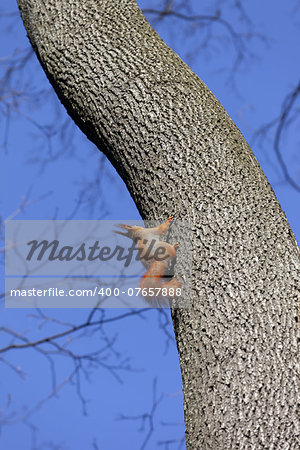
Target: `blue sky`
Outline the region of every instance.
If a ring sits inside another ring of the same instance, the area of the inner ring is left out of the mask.
[[[54,356],[56,377],[57,395],[42,403],[53,391],[50,363],[44,356],[33,350],[11,351],[6,357],[10,365],[21,369],[26,375],[23,380],[7,363],[1,366],[0,391],[0,410],[2,410],[0,448],[47,449],[53,443],[60,449],[80,450],[86,448],[121,449],[141,449],[150,426],[147,417],[143,429],[141,420],[116,420],[122,415],[132,417],[151,412],[155,384],[158,398],[162,396],[154,415],[154,431],[145,449],[165,448],[158,443],[169,439],[176,441],[169,449],[178,449],[184,432],[183,417],[183,402],[178,357],[169,314],[154,310],[106,324],[97,333],[84,336],[74,342],[71,347],[79,354],[103,347],[109,342],[114,341],[112,350],[106,350],[99,366],[88,368],[89,379],[81,372],[81,393],[87,401],[86,416],[75,385],[63,381],[74,370],[71,359],[58,355]],[[99,151],[75,128],[56,98],[36,59],[32,57],[21,74],[15,75],[11,82],[12,89],[20,91],[18,101],[7,123],[5,115],[5,101],[9,101],[7,90],[0,112],[1,184],[1,219],[12,216],[18,219],[72,218],[77,219],[139,219],[139,214],[123,183],[109,163],[104,161]],[[299,193],[286,183],[273,151],[274,132],[270,132],[263,144],[253,137],[258,129],[278,116],[284,98],[298,83],[300,70],[299,49],[300,11],[296,9],[296,1],[266,3],[246,0],[243,5],[252,24],[245,24],[230,1],[217,1],[214,5],[222,10],[222,18],[229,21],[234,28],[244,33],[255,32],[268,39],[253,38],[247,47],[254,56],[246,55],[233,79],[231,71],[236,54],[225,29],[216,24],[212,31],[213,37],[207,48],[201,46],[204,31],[195,23],[191,25],[179,20],[169,19],[154,24],[160,35],[204,81],[221,102],[249,143],[268,178],[299,242]],[[0,79],[11,60],[2,59],[29,47],[20,18],[0,18]],[[28,337],[37,338],[62,329],[60,324],[49,323],[39,328],[40,321],[23,310],[6,310],[1,305],[1,323]],[[295,121],[283,138],[284,155],[292,175],[300,183],[299,136]],[[61,310],[46,311],[54,319],[76,323],[83,322],[88,314],[85,310]],[[186,14],[212,14],[211,1],[201,2],[201,11],[196,0]],[[37,428],[35,435],[22,418],[37,405],[41,405],[27,420]],[[0,12],[17,10],[14,1],[8,0],[1,3]],[[118,366],[119,382],[105,365]],[[123,314],[123,311],[106,311],[106,318]],[[151,7],[160,3],[143,0],[138,4]],[[50,139],[41,130],[42,125],[47,127]],[[2,332],[1,346],[9,341]],[[76,207],[81,194],[83,203]]]

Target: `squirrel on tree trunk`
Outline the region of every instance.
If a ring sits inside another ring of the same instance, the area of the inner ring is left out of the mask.
[[[167,221],[153,228],[146,228],[139,226],[132,226],[123,224],[117,225],[127,232],[115,231],[115,233],[125,236],[136,242],[140,260],[147,269],[147,271],[143,276],[139,284],[143,296],[148,302],[152,303],[155,298],[159,300],[165,297],[170,299],[181,294],[181,284],[176,277],[168,274],[171,263],[176,259],[176,252],[179,245],[178,243],[172,245],[167,242],[160,240],[167,232],[173,220],[173,216],[170,216]]]

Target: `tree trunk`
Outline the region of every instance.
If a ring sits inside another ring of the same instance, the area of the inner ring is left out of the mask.
[[[193,237],[192,285],[193,308],[172,310],[182,373],[186,428],[187,449],[299,449],[297,429],[296,399],[299,388],[296,377],[297,353],[297,306],[299,258],[296,242],[272,189],[244,138],[218,101],[205,85],[160,38],[145,19],[134,0],[18,0],[22,17],[32,45],[52,85],[74,121],[111,161],[125,182],[143,218],[161,220],[172,214],[178,219],[192,222]],[[179,248],[177,265],[179,276],[187,262],[183,261]]]

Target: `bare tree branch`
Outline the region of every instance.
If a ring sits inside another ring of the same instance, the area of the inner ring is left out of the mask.
[[[299,81],[295,88],[292,89],[286,96],[282,103],[281,112],[279,116],[260,128],[257,132],[255,136],[263,136],[267,134],[271,129],[275,127],[274,146],[274,150],[283,173],[286,181],[297,191],[300,192],[300,185],[293,178],[283,156],[282,147],[282,140],[283,134],[294,121],[298,119],[300,110],[298,106],[296,109],[296,103],[300,96],[300,83]]]
[[[64,331],[35,341],[31,341],[20,334],[11,329],[4,327],[0,327],[0,331],[10,335],[24,342],[23,344],[11,344],[4,347],[0,348],[0,354],[5,353],[13,349],[34,348],[39,346],[43,344],[50,344],[54,345],[54,341],[63,337],[65,337],[85,328],[92,327],[97,327],[101,326],[106,323],[110,323],[122,319],[135,315],[142,315],[144,312],[150,310],[147,308],[137,310],[133,310],[107,319],[103,318],[104,314],[104,310],[101,310],[101,318],[98,320],[92,321],[89,317],[87,321],[76,326],[71,324],[70,328]]]
[[[249,31],[237,32],[228,20],[225,20],[222,16],[222,10],[216,7],[214,14],[185,14],[177,10],[173,9],[173,1],[166,1],[164,8],[160,10],[153,8],[144,8],[142,13],[156,16],[159,21],[167,17],[174,17],[190,23],[198,23],[201,27],[209,33],[204,40],[205,45],[207,45],[209,40],[212,36],[211,27],[216,24],[221,26],[227,32],[231,39],[231,43],[235,49],[236,55],[235,61],[231,70],[231,77],[237,71],[240,64],[247,54],[254,56],[249,50],[245,42],[253,38],[257,38],[266,43],[267,41],[266,37],[262,34],[252,31],[253,26],[243,7],[239,1],[236,1],[234,5],[239,12],[242,20],[248,25]]]
[[[286,179],[293,188],[300,192],[300,187],[294,180],[291,176],[282,155],[280,147],[280,143],[283,131],[288,125],[288,121],[292,120],[291,115],[294,106],[296,101],[300,94],[300,81],[295,89],[287,95],[283,103],[282,110],[279,121],[276,131],[274,143],[274,149]],[[296,112],[299,113],[299,111]]]
[[[140,426],[139,431],[143,431],[147,430],[145,437],[141,445],[140,450],[145,450],[147,446],[154,431],[154,417],[157,409],[164,397],[164,395],[157,396],[157,377],[153,381],[152,390],[153,394],[152,395],[152,404],[149,412],[138,415],[131,416],[122,414],[119,415],[118,420],[125,420],[136,421],[140,422]]]

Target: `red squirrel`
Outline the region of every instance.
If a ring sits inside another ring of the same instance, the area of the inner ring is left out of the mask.
[[[155,298],[160,299],[164,297],[170,299],[181,294],[181,283],[174,277],[169,281],[168,271],[170,264],[176,257],[176,251],[179,245],[178,243],[172,245],[159,239],[167,233],[174,216],[170,216],[167,221],[153,228],[144,228],[140,226],[132,226],[123,224],[117,225],[127,232],[115,231],[115,233],[128,237],[137,243],[140,260],[147,269],[147,271],[143,276],[139,284],[142,296],[151,303]]]

